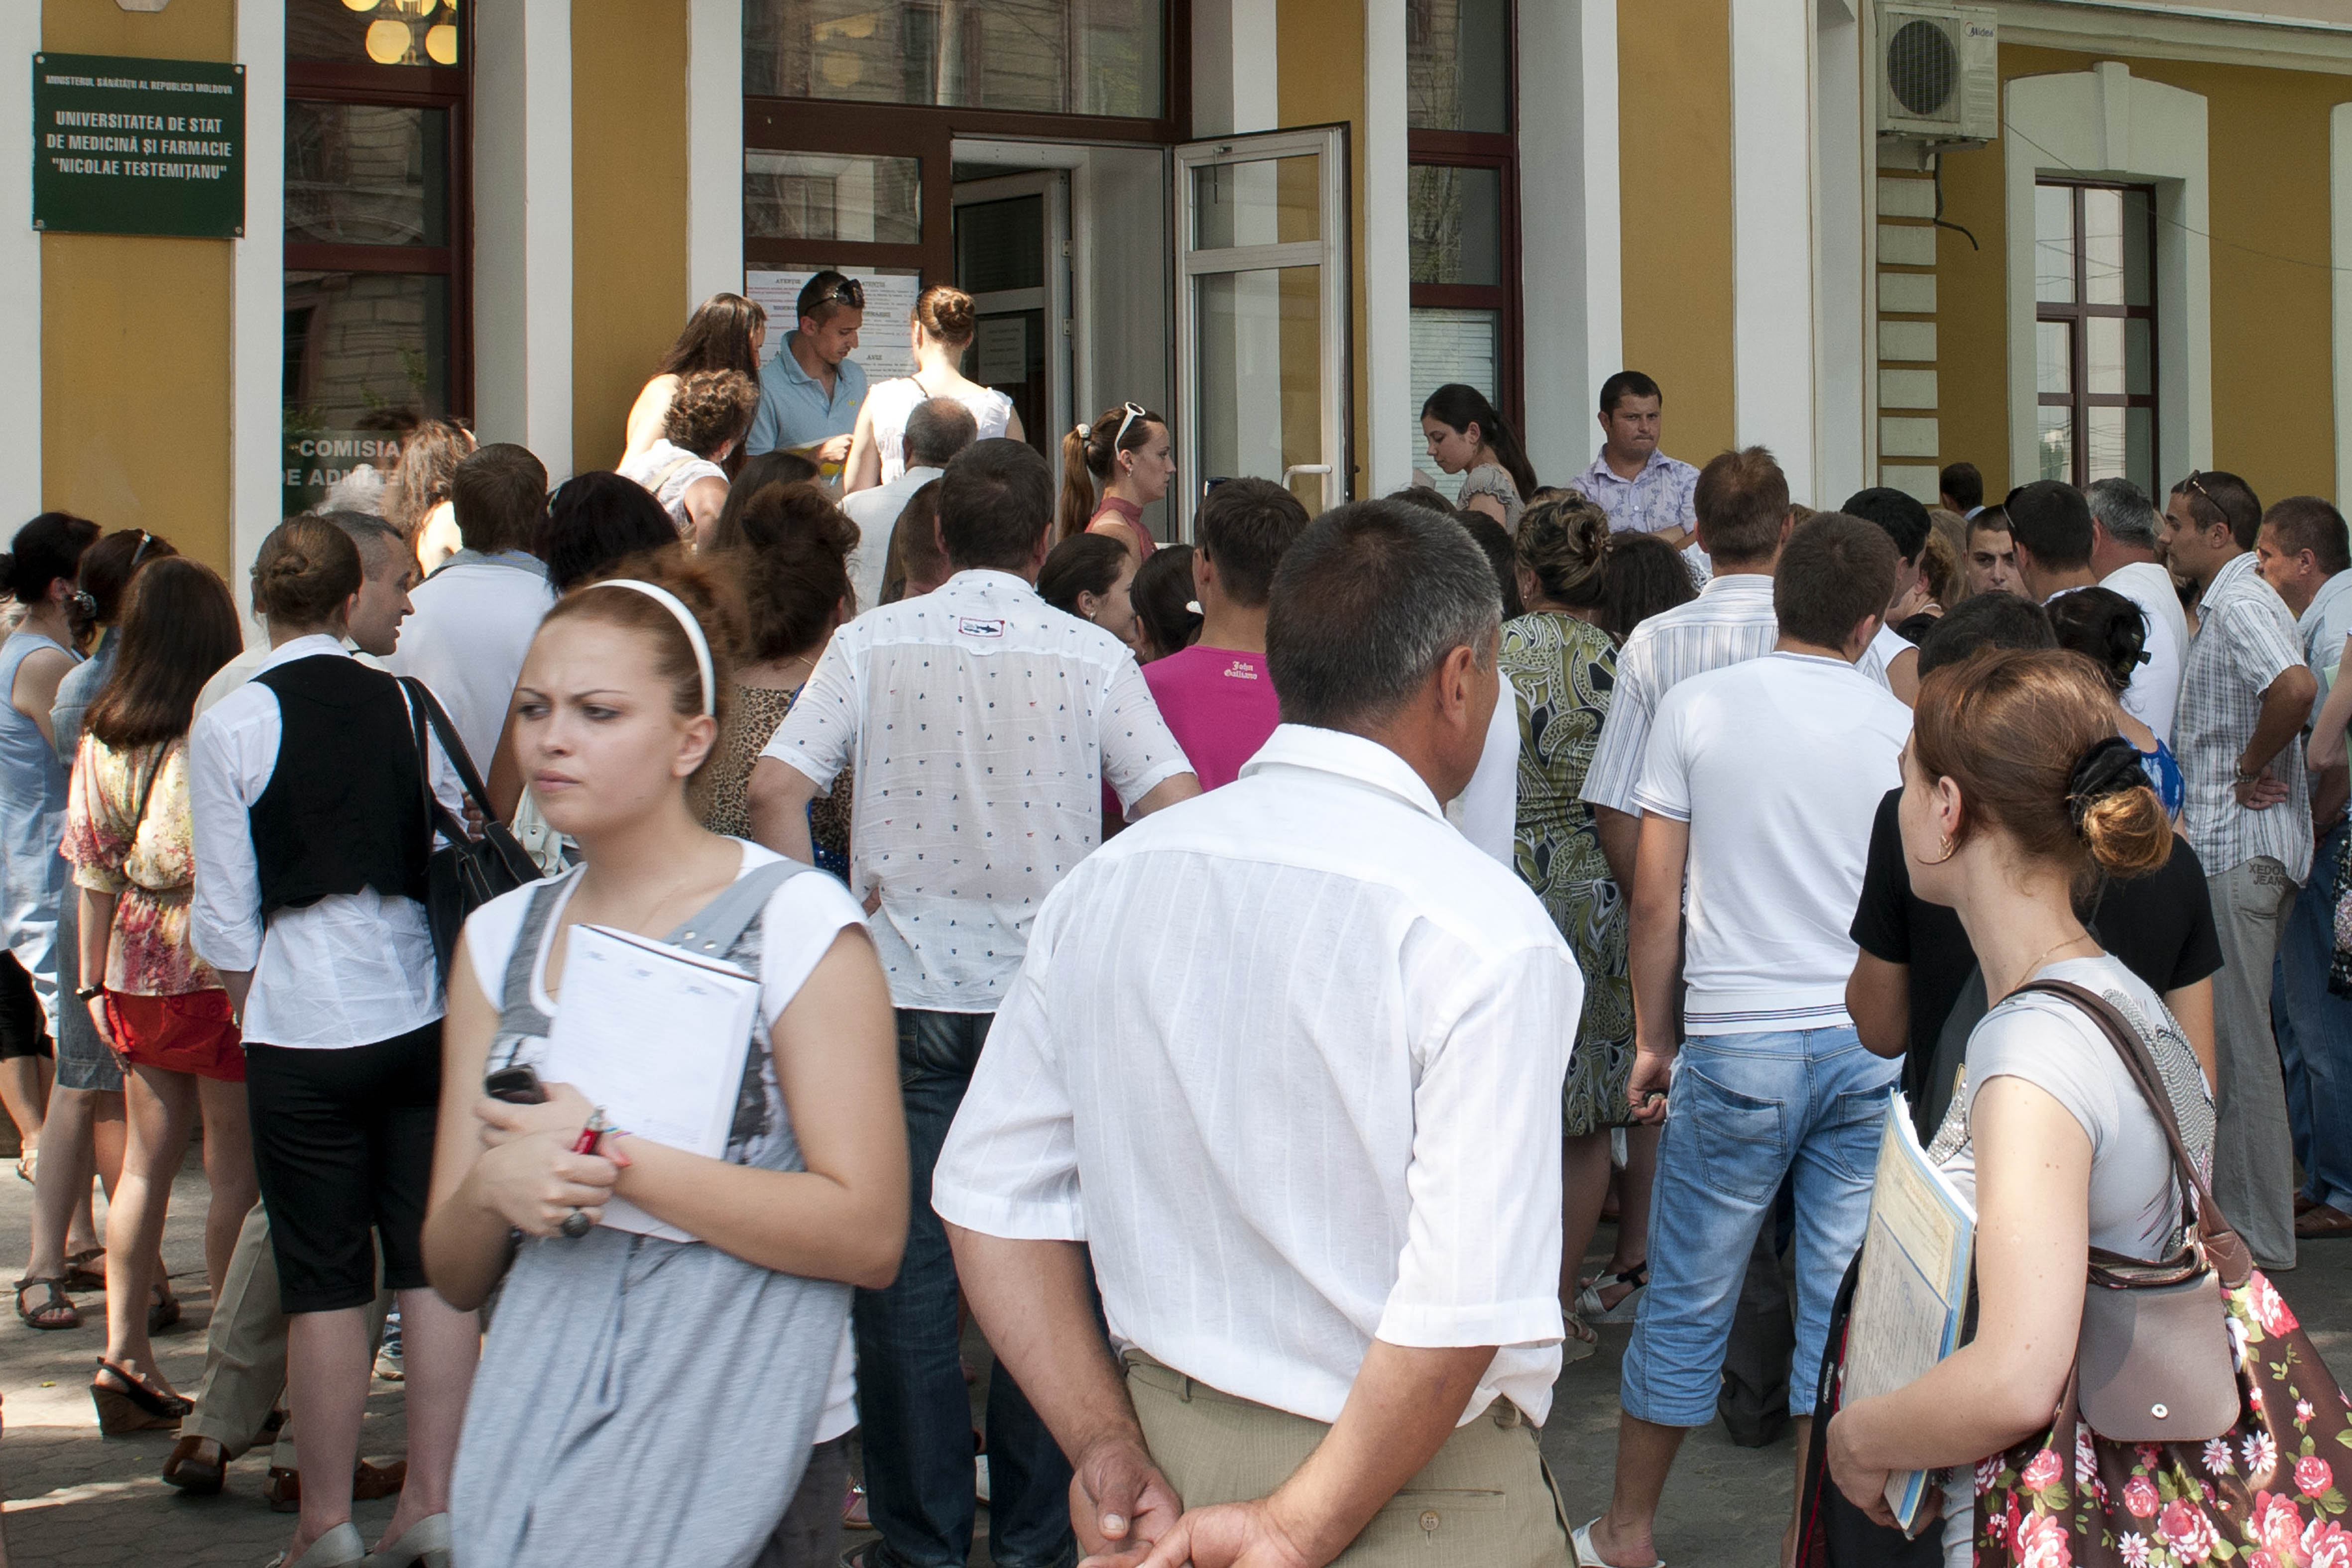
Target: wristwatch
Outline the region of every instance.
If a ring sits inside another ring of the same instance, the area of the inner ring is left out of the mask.
[[[78,988],[74,993],[77,998],[86,1003],[100,995],[104,988],[102,985],[89,985]]]

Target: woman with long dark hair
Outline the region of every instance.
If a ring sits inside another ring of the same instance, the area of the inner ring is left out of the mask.
[[[697,307],[632,406],[626,421],[625,450],[615,469],[639,458],[662,438],[671,400],[684,376],[701,371],[736,371],[759,382],[760,357],[766,335],[767,318],[764,307],[739,294],[723,292],[711,296]]]
[[[1454,505],[1485,513],[1514,530],[1526,500],[1539,487],[1515,432],[1481,392],[1464,383],[1448,383],[1438,388],[1423,402],[1420,420],[1429,455],[1446,473],[1465,475]]]
[[[2060,647],[2079,652],[2093,662],[2120,702],[2134,674],[2147,660],[2147,618],[2136,602],[2112,590],[2094,585],[2064,593],[2048,601],[2047,610]],[[2168,743],[2127,710],[2121,711],[2120,733],[2131,741],[2168,815],[2178,819],[2186,797],[2184,777]]]
[[[1149,557],[1157,543],[1142,521],[1142,509],[1165,497],[1174,472],[1170,426],[1162,417],[1129,402],[1104,413],[1090,425],[1079,424],[1062,439],[1063,477],[1055,538],[1060,542],[1083,532],[1104,533],[1120,540],[1140,559]]]
[[[1069,538],[1055,545],[1042,565],[1037,581],[1038,594],[1055,609],[1104,627],[1133,650],[1140,635],[1129,592],[1139,569],[1134,554],[1116,538],[1090,532]]]
[[[7,1081],[9,1111],[20,1126],[44,1121],[43,1099],[57,1103],[51,1091],[53,1040],[58,1011],[57,940],[66,870],[58,853],[66,811],[68,774],[56,751],[52,713],[61,682],[80,661],[74,601],[79,560],[100,536],[97,524],[53,511],[25,524],[0,559],[0,590],[26,608],[23,618],[0,650],[0,940],[16,968],[0,986],[0,1078]],[[66,1230],[76,1203],[69,1195],[59,1207],[37,1203],[30,1265],[16,1289],[17,1314],[33,1327],[60,1329],[78,1326],[79,1314],[67,1297]],[[46,1293],[39,1307],[28,1310],[26,1292],[38,1288]]]
[[[427,575],[463,547],[449,497],[457,466],[477,448],[473,433],[452,419],[425,419],[403,440],[385,508],[386,518],[400,529],[419,559],[420,577]]]
[[[220,977],[194,954],[187,937],[194,865],[185,738],[197,693],[243,645],[237,614],[225,583],[203,563],[176,558],[150,564],[131,587],[112,674],[91,706],[75,764],[63,852],[78,888],[84,1006],[96,1030],[125,1065],[129,1140],[108,1218],[107,1343],[91,1391],[104,1434],[173,1426],[190,1406],[166,1385],[152,1355],[146,1309],[172,1183],[199,1114],[210,1202],[205,1228],[206,1271],[216,1301],[239,1228],[256,1197],[239,1035]]]

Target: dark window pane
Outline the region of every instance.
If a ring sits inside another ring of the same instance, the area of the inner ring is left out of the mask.
[[[1501,172],[1492,168],[1414,165],[1409,169],[1409,210],[1411,280],[1415,283],[1492,286],[1501,283]]]
[[[1509,22],[1508,0],[1406,0],[1408,60],[1407,112],[1410,128],[1507,134],[1510,130],[1511,89],[1507,43]]]
[[[976,295],[1044,287],[1044,197],[1030,195],[1000,201],[965,204],[955,209],[956,278],[960,287]]]
[[[1163,0],[746,0],[744,14],[745,91],[755,95],[1145,118],[1160,116],[1163,100]]]
[[[2152,395],[2155,390],[2153,376],[2153,320],[2144,317],[2128,319],[2125,325],[2125,392],[2136,395]]]
[[[460,62],[462,36],[456,0],[286,0],[287,55],[289,59],[394,66],[457,66]]]
[[[2151,218],[2152,193],[2143,189],[2126,190],[2122,197],[2122,259],[2125,305],[2135,307],[2153,306],[2153,257],[2151,254]]]
[[[448,113],[442,110],[293,100],[286,105],[286,238],[290,242],[439,246],[448,244]]]
[[[753,149],[745,153],[745,232],[750,237],[903,244],[920,243],[920,160],[826,153],[784,152]]]
[[[285,277],[284,413],[285,486],[290,510],[321,499],[327,486],[371,455],[401,416],[444,415],[449,409],[450,355],[449,279],[441,276],[288,271]]]

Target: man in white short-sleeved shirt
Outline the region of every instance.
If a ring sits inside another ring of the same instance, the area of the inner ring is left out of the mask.
[[[1043,457],[1021,442],[995,438],[972,444],[950,463],[941,480],[939,528],[953,575],[934,592],[875,610],[839,629],[755,768],[750,790],[754,837],[778,852],[812,862],[807,805],[852,766],[852,884],[867,894],[871,927],[898,1013],[902,1081],[912,1166],[910,1233],[905,1262],[891,1287],[859,1292],[854,1314],[862,1375],[865,1477],[872,1517],[894,1559],[919,1563],[964,1561],[975,1507],[966,1390],[956,1354],[955,1270],[930,1201],[932,1168],[1045,898],[1097,845],[1106,780],[1132,821],[1200,792],[1195,774],[1164,724],[1132,655],[1112,633],[1047,606],[1033,586],[1046,554],[1055,486]],[[1000,1559],[1051,1563],[1068,1548],[1067,1463],[1001,1365],[989,1396],[992,1530]]]
[[[2131,480],[2116,477],[2091,482],[2084,493],[2094,520],[2090,564],[2099,584],[2137,603],[2147,622],[2147,664],[2124,699],[2124,706],[2160,739],[2171,745],[2189,639],[2186,612],[2158,546],[2162,518],[2146,492]]]
[[[1285,721],[1232,785],[1127,832],[1085,863],[1051,896],[933,1182],[977,1320],[1078,1464],[1072,1520],[1087,1551],[1155,1539],[1178,1560],[1222,1562],[1272,1524],[1307,1562],[1470,1561],[1564,1568],[1571,1560],[1536,1444],[1559,1365],[1559,1098],[1583,986],[1572,956],[1528,888],[1447,826],[1440,806],[1475,769],[1497,695],[1498,604],[1486,559],[1450,518],[1377,500],[1327,513],[1287,552],[1274,587],[1266,645]],[[1103,1354],[1089,1298],[1092,1279],[1125,1370]],[[1382,1508],[1402,1487],[1433,1499],[1409,1511]],[[1473,1516],[1438,1498],[1486,1497]]]
[[[1784,1181],[1794,1180],[1798,1329],[1788,1388],[1802,1455],[1832,1297],[1864,1231],[1886,1100],[1900,1066],[1862,1046],[1843,1000],[1856,949],[1847,929],[1859,899],[1876,803],[1900,779],[1899,753],[1911,727],[1908,707],[1853,667],[1874,637],[1898,573],[1897,548],[1879,525],[1845,514],[1821,514],[1792,531],[1773,580],[1779,639],[1767,655],[1684,681],[1659,705],[1635,800],[1643,809],[1629,945],[1638,1048],[1629,1091],[1643,1122],[1665,1122],[1653,1188],[1648,1285],[1623,1367],[1616,1482],[1610,1511],[1579,1534],[1580,1561],[1620,1567],[1653,1564],[1655,1504],[1684,1435],[1712,1421],[1741,1277]]]

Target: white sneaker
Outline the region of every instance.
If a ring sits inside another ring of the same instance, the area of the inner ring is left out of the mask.
[[[986,1455],[981,1455],[975,1458],[975,1484],[977,1501],[983,1506],[991,1504],[990,1460]]]

